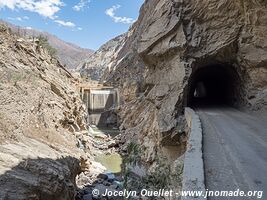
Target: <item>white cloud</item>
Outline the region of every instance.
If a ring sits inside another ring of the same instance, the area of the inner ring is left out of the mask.
[[[80,31],[83,30],[81,27],[76,28]]]
[[[134,19],[126,17],[122,17],[116,16],[115,12],[122,6],[119,5],[115,5],[105,11],[105,14],[112,18],[113,21],[117,23],[131,24],[132,23],[135,21]]]
[[[77,26],[72,22],[68,21],[60,20],[56,14],[56,13],[60,11],[61,7],[65,6],[62,0],[0,0],[0,9],[3,8],[8,8],[14,10],[22,9],[23,10],[37,13],[42,16],[45,17],[52,19],[54,22],[61,26],[73,28]],[[29,19],[28,15],[23,17],[9,18],[11,20],[15,20],[20,21],[27,20]],[[86,3],[90,1],[89,0],[83,1],[83,0],[79,3],[84,2]],[[84,6],[82,3],[80,6]],[[79,8],[82,9],[82,7]]]
[[[15,19],[19,21],[23,21],[24,20],[20,17],[16,17]]]
[[[22,21],[27,20],[30,18],[26,16],[22,16],[24,17],[14,17],[16,18],[9,17],[7,18],[13,21]]]
[[[39,15],[53,19],[56,12],[57,13],[59,11],[64,4],[61,0],[0,0],[0,8],[4,8],[6,7],[13,10],[17,9],[21,9],[32,12],[38,13]]]
[[[57,20],[55,20],[53,21],[60,25],[67,27],[74,27],[77,26],[73,23],[69,21]]]
[[[74,9],[72,10],[79,11],[80,11],[84,9],[84,7],[88,6],[86,5],[90,3],[90,0],[80,0],[80,2],[72,8]]]

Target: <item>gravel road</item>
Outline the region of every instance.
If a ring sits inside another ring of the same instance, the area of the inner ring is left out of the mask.
[[[232,108],[224,107],[220,108],[200,108],[196,110],[199,115],[202,123],[204,135],[203,144],[206,188],[210,190],[234,190],[239,189],[246,192],[250,190],[263,190],[263,195],[262,199],[267,199],[267,122],[265,117],[260,117],[255,115],[244,113]],[[257,197],[210,197],[209,200],[233,199],[235,200],[258,199]]]

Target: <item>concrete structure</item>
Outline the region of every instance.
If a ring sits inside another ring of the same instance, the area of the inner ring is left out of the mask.
[[[81,97],[88,110],[89,118],[89,123],[94,125],[101,126],[106,126],[113,125],[117,123],[117,118],[115,112],[114,114],[114,110],[119,104],[119,95],[118,89],[111,87],[105,86],[98,84],[81,84],[80,89],[80,91]]]
[[[185,107],[185,115],[187,123],[190,129],[188,142],[187,145],[187,150],[185,154],[184,163],[183,179],[182,186],[182,190],[185,191],[202,191],[204,195],[206,190],[205,187],[204,170],[204,166],[202,150],[202,132],[201,123],[198,115],[192,109],[187,107],[186,109]],[[204,196],[184,196],[183,195],[182,200],[205,200]]]

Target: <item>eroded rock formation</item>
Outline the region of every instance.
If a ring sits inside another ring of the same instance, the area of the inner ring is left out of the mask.
[[[164,141],[168,136],[171,141],[176,134],[181,135],[184,131],[183,108],[191,103],[196,85],[205,78],[210,80],[209,86],[218,83],[218,90],[224,87],[223,95],[211,86],[211,88],[215,95],[225,98],[231,106],[254,109],[266,109],[267,63],[267,38],[266,34],[267,28],[267,1],[259,0],[252,1],[244,0],[222,0],[218,1],[212,0],[203,1],[197,0],[184,1],[180,0],[146,0],[141,9],[139,19],[130,30],[131,34],[119,54],[120,61],[113,70],[105,74],[105,80],[120,87],[122,92],[128,89],[130,85],[135,84],[137,80],[141,80],[138,85],[140,95],[136,95],[137,90],[130,91],[133,96],[139,96],[139,98],[130,98],[131,102],[126,101],[121,113],[124,119],[121,128],[129,135],[137,137],[147,149],[145,157],[147,161],[153,162],[155,156],[163,151]],[[211,67],[213,70],[204,73],[200,71]],[[178,144],[180,140],[174,140]]]
[[[118,58],[117,60],[118,54],[123,46],[128,35],[129,34],[125,33],[109,41],[98,49],[96,52],[89,57],[83,65],[80,70],[80,73],[83,78],[87,78],[90,80],[100,81],[101,78],[105,70],[110,71],[115,69],[113,69],[119,61]]]
[[[73,199],[76,191],[75,178],[80,169],[79,164],[79,157],[83,152],[77,148],[77,139],[74,131],[81,131],[86,129],[85,113],[86,113],[75,87],[75,81],[66,69],[61,66],[59,62],[51,57],[46,50],[41,47],[38,43],[31,42],[12,34],[6,26],[1,25],[0,30],[0,147],[0,199]]]

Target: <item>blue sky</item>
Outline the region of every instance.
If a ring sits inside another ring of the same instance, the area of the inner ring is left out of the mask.
[[[32,28],[51,33],[66,41],[74,43],[82,47],[96,50],[107,41],[122,33],[126,32],[133,22],[138,16],[140,7],[145,0],[0,0],[0,18],[14,24],[30,28]]]

